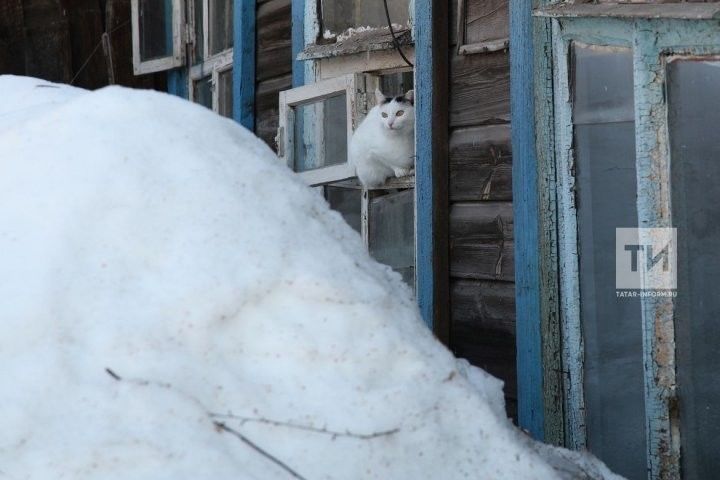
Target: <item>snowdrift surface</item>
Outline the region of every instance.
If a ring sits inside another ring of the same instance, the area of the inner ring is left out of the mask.
[[[357,235],[247,130],[202,108],[164,94],[111,87],[92,93],[27,78],[0,77],[0,393],[0,478],[21,479],[450,479],[613,478],[603,465],[584,456],[533,443],[504,417],[500,381],[455,359],[422,325],[410,293],[396,274],[368,258]]]

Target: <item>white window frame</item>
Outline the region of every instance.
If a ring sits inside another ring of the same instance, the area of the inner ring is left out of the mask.
[[[202,0],[203,16],[203,41],[202,45],[196,45],[195,28],[194,2],[190,0],[188,18],[189,16],[188,30],[193,32],[193,42],[194,49],[201,48],[203,61],[190,67],[188,78],[188,95],[190,101],[195,102],[194,93],[194,86],[197,81],[209,76],[211,77],[212,104],[212,110],[219,113],[219,88],[217,88],[219,76],[220,72],[225,72],[233,67],[234,46],[211,56],[209,42],[210,32],[209,9],[209,0]]]
[[[134,74],[138,75],[159,72],[182,66],[185,61],[185,50],[184,46],[185,40],[185,7],[184,0],[172,0],[172,23],[171,25],[173,38],[172,45],[172,54],[165,57],[144,61],[142,61],[140,53],[140,37],[139,0],[131,0],[132,47],[133,51],[133,64]]]
[[[366,74],[348,74],[281,92],[279,98],[279,157],[287,164],[290,169],[294,170],[294,153],[295,107],[316,103],[341,94],[345,93],[347,118],[346,127],[346,139],[348,147],[354,130],[359,123],[361,116],[367,111]],[[318,186],[350,179],[356,176],[355,169],[350,163],[348,158],[345,163],[323,167],[297,173],[311,186]],[[318,151],[322,153],[322,131],[316,133]],[[317,125],[321,125],[320,121],[316,119],[315,124],[317,130]]]

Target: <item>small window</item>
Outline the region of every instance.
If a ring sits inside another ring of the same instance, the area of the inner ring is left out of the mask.
[[[391,96],[400,95],[413,88],[413,72],[395,72],[383,75],[352,74],[281,92],[280,107],[279,156],[311,186],[318,186],[331,208],[339,212],[349,225],[360,234],[371,255],[377,260],[393,268],[413,289],[415,282],[414,187],[414,177],[390,178],[384,186],[370,190],[364,189],[356,182],[354,169],[348,162],[348,147],[353,131],[374,101],[374,91],[378,84],[384,93]]]
[[[191,97],[192,101],[201,104],[226,117],[233,118],[233,90],[232,68],[233,56],[233,0],[193,0],[190,4],[191,29],[194,33],[194,40],[192,44],[192,64],[189,77]],[[203,95],[195,96],[196,92],[202,91]]]
[[[135,75],[146,74],[171,69],[182,65],[184,61],[184,40],[183,36],[184,16],[184,3],[180,0],[131,0],[132,14],[133,63]]]
[[[508,0],[457,0],[457,54],[462,55],[491,52],[506,49],[509,45]]]
[[[720,298],[717,294],[717,286],[720,279],[720,256],[716,254],[720,239],[720,217],[717,206],[720,201],[720,162],[720,149],[715,132],[720,121],[720,60],[712,57],[681,57],[669,59],[667,70],[668,126],[670,135],[673,224],[678,230],[679,252],[678,293],[675,317],[678,385],[680,402],[682,444],[692,446],[683,450],[682,459],[683,479],[714,479],[720,469],[720,458],[717,454],[716,440],[720,432],[720,385],[717,380],[717,366],[720,361],[720,324],[717,319],[720,308]]]
[[[376,260],[387,265],[400,274],[408,285],[414,286],[415,280],[415,246],[414,223],[414,188],[378,191],[370,192],[368,215],[368,247],[371,254]]]
[[[637,212],[634,207],[637,195],[635,161],[635,136],[632,57],[632,51],[628,48],[587,45],[575,41],[572,49],[573,115],[576,181],[577,235],[581,308],[580,315],[584,341],[584,391],[586,412],[587,447],[615,471],[629,478],[641,478],[646,472],[645,450],[643,371],[641,308],[639,299],[618,298],[615,293],[615,229],[638,226]]]
[[[300,87],[280,93],[280,105],[279,154],[294,171],[298,172],[312,186],[350,179],[355,175],[354,169],[348,162],[347,154],[349,142],[354,128],[359,118],[367,110],[365,90],[366,78],[361,74],[351,74]]]

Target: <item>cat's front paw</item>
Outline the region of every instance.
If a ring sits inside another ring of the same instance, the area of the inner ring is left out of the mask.
[[[398,178],[407,176],[413,173],[414,169],[412,168],[394,168],[393,170],[396,178],[397,177]]]

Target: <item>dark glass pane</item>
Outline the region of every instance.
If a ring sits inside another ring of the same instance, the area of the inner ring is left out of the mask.
[[[140,43],[139,47],[141,60],[146,61],[171,56],[173,44],[172,39],[172,0],[139,0],[139,33]]]
[[[224,117],[233,118],[233,111],[232,68],[221,72],[219,72],[218,79],[218,113]]]
[[[322,26],[323,32],[328,30],[336,35],[350,28],[367,26],[374,27],[387,27],[387,21],[383,4],[383,0],[321,0]],[[409,0],[387,0],[388,8],[393,24],[402,25],[407,25],[409,18]]]
[[[678,284],[675,319],[678,387],[679,386],[683,479],[694,480],[717,478],[720,471],[720,448],[716,445],[720,432],[720,383],[717,371],[720,364],[720,296],[717,291],[720,280],[720,256],[717,251],[720,241],[720,146],[716,132],[720,123],[720,61],[678,60],[668,63],[669,122],[671,154],[672,216],[678,235]]]
[[[593,123],[575,124],[574,130],[581,311],[581,320],[584,342],[584,386],[588,448],[612,469],[632,480],[647,479],[641,313],[639,298],[617,298],[615,284],[615,228],[637,227],[635,149],[634,141],[632,55],[630,50],[575,46],[573,85],[575,101],[573,112],[574,118],[593,119]],[[629,112],[629,121],[618,121],[617,112]],[[612,66],[613,80],[609,82],[607,72]]]
[[[359,233],[361,232],[361,199],[362,191],[357,188],[346,188],[331,186],[326,186],[325,189],[326,198],[331,208],[339,212],[350,226]]]
[[[634,116],[632,72],[632,55],[629,49],[575,45],[573,58],[575,87],[574,91],[573,116],[574,124],[590,124],[626,121],[634,122]]]
[[[294,157],[295,171],[300,172],[337,164],[341,164],[347,162],[347,118],[346,97],[344,93],[318,102],[295,108]],[[321,119],[322,123],[318,124],[316,119]]]
[[[203,61],[204,57],[204,27],[203,22],[204,18],[203,11],[203,6],[204,0],[194,0],[194,21],[195,43],[194,47],[195,63],[199,63]]]
[[[376,260],[389,266],[401,274],[406,283],[414,288],[415,278],[414,205],[414,190],[406,190],[382,195],[371,199],[369,207],[369,249],[371,254]]]
[[[201,79],[193,83],[193,101],[210,109],[212,109],[212,81],[210,76]]]
[[[221,52],[233,46],[233,0],[209,0],[209,50],[211,55]]]

